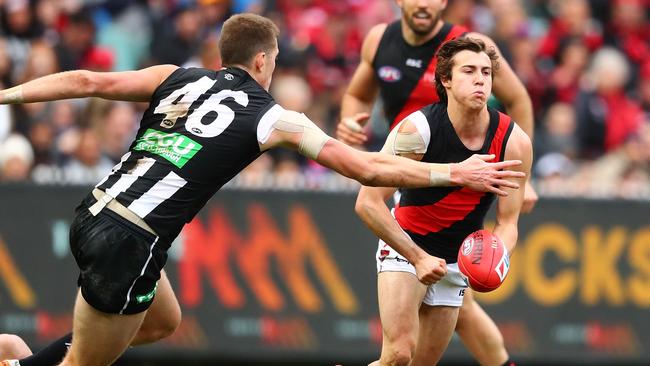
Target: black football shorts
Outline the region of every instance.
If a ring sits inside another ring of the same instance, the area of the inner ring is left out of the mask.
[[[78,282],[83,298],[94,308],[105,313],[122,314],[134,314],[147,310],[154,298],[157,282],[160,278],[160,273],[167,259],[167,247],[158,242],[159,238],[107,209],[102,210],[97,216],[93,216],[86,205],[82,204],[76,210],[76,215],[70,227],[70,248],[80,270]]]

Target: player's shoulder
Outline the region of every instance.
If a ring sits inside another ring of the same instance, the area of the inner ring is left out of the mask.
[[[366,41],[374,41],[379,42],[379,41],[382,37],[388,26],[388,23],[380,23],[375,25],[371,28],[366,36]]]
[[[532,157],[532,142],[530,138],[517,123],[513,119],[513,128],[509,137],[508,142],[506,148],[506,159],[521,159],[525,157]]]
[[[421,108],[418,112],[421,112],[427,119],[432,120],[437,120],[446,115],[447,111],[447,107],[446,103],[440,102],[429,104]]]
[[[381,23],[372,27],[366,36],[363,43],[362,48],[362,57],[369,62],[373,60],[377,52],[379,45],[388,25],[387,23]]]

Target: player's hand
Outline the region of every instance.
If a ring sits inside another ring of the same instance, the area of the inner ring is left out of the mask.
[[[336,135],[337,139],[350,146],[357,145],[363,145],[367,141],[367,137],[363,129],[370,116],[369,113],[357,113],[355,116],[342,118],[340,122],[337,126]]]
[[[524,178],[526,173],[518,171],[506,170],[523,164],[520,160],[508,160],[501,162],[490,163],[495,157],[493,154],[487,155],[474,154],[469,158],[457,164],[452,164],[450,173],[452,183],[464,186],[474,191],[489,192],[502,196],[506,196],[509,194],[499,187],[505,187],[515,189],[519,189],[519,184],[508,180],[508,178]]]
[[[522,213],[530,213],[533,209],[537,202],[539,198],[530,181],[526,181],[524,196],[524,201],[522,205]]]
[[[420,260],[414,264],[416,270],[416,274],[420,282],[428,286],[436,283],[446,275],[447,271],[446,262],[444,259],[433,256],[427,255]]]

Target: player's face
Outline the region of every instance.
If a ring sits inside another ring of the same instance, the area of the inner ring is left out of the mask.
[[[463,105],[471,109],[479,109],[484,108],[490,95],[492,86],[492,68],[491,61],[488,55],[484,52],[476,53],[468,50],[464,50],[454,55],[451,80],[447,81],[448,89],[448,95]]]
[[[441,19],[441,14],[447,4],[447,0],[398,0],[397,3],[402,11],[402,17],[410,29],[415,33],[422,36],[430,34]]]
[[[267,52],[264,57],[264,67],[262,71],[262,77],[261,84],[264,89],[268,91],[272,80],[272,76],[276,65],[276,60],[279,53],[279,48],[278,50],[277,44],[271,52]]]

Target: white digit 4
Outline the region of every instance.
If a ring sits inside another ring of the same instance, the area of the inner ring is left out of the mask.
[[[161,123],[161,127],[169,128],[173,128],[178,118],[185,117],[192,103],[196,101],[197,99],[214,85],[217,81],[205,76],[194,82],[190,83],[175,91],[165,98],[161,100],[157,107],[154,109],[154,113],[166,115]]]

